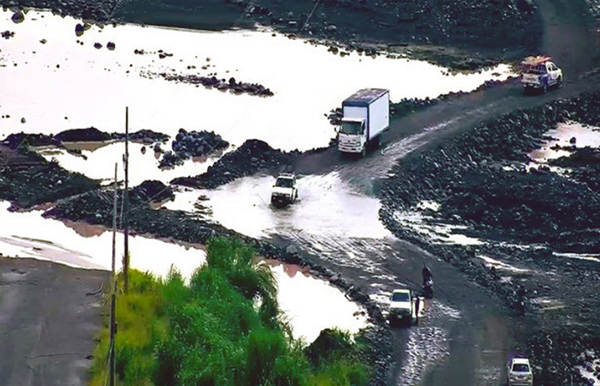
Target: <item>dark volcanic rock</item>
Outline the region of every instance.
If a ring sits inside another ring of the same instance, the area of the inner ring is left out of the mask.
[[[6,31],[0,33],[0,36],[3,38],[7,39],[7,40],[13,37],[15,33],[11,31],[6,30]]]
[[[132,189],[131,192],[132,197],[140,201],[158,202],[173,199],[175,198],[172,188],[163,184],[162,182],[154,180],[147,180],[138,186]]]
[[[12,21],[17,24],[23,22],[25,18],[23,13],[20,11],[18,11],[13,14],[11,18]]]
[[[172,144],[173,151],[165,153],[159,163],[159,168],[167,168],[182,164],[186,160],[193,157],[199,157],[208,155],[213,152],[227,148],[229,143],[213,132],[202,131],[200,132],[194,131],[188,132],[181,128]]]
[[[247,140],[240,148],[233,152],[225,155],[216,163],[208,168],[207,172],[196,177],[178,178],[171,183],[188,186],[207,188],[214,188],[232,181],[237,178],[255,174],[260,171],[269,172],[267,171],[275,172],[280,171],[284,168],[292,165],[299,153],[295,152],[286,153],[279,150],[272,149],[268,144],[263,141],[257,140]]]
[[[206,87],[213,87],[223,91],[230,90],[236,93],[247,93],[251,95],[262,96],[273,96],[274,94],[270,89],[258,84],[254,84],[242,82],[237,82],[235,78],[231,78],[227,81],[224,79],[218,80],[215,76],[209,77],[200,76],[191,74],[189,75],[162,73],[148,75],[157,75],[165,79],[165,80],[193,84],[200,84]]]
[[[75,31],[77,37],[82,36],[85,30],[83,25],[78,23],[75,27]]]
[[[113,138],[113,136],[107,133],[101,131],[93,127],[88,128],[80,129],[73,129],[67,130],[55,135],[56,139],[62,142],[69,142],[92,141],[104,141],[109,140]]]
[[[60,146],[60,141],[51,136],[43,134],[26,134],[22,132],[17,134],[11,134],[3,140],[3,144],[11,148],[12,149],[16,149],[21,146],[25,147],[30,146]]]
[[[112,50],[111,51],[115,50],[116,46],[114,42],[108,42],[106,46],[108,50]]]
[[[167,142],[170,137],[167,135],[162,133],[158,133],[151,130],[142,129],[133,133],[129,133],[129,137],[130,141],[133,141],[148,144],[153,144],[158,142],[163,143]],[[114,139],[125,140],[125,134],[123,133],[113,134]]]
[[[25,148],[20,148],[20,153],[24,154],[23,161],[14,163],[4,159],[5,164],[0,170],[0,198],[12,202],[11,208],[28,208],[35,205],[53,201],[99,188],[99,183],[80,174],[68,172],[54,162],[48,162],[42,157],[29,151]]]

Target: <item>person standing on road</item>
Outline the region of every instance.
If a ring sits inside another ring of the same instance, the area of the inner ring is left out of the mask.
[[[415,304],[416,320],[416,324],[418,324],[419,319],[419,315],[420,299],[418,295],[417,295],[415,300]]]

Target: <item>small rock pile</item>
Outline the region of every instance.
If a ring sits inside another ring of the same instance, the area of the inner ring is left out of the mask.
[[[206,156],[213,152],[227,148],[230,144],[221,138],[221,136],[213,132],[201,131],[200,132],[194,131],[188,132],[184,129],[180,129],[175,139],[172,144],[172,151],[165,152],[159,163],[159,169],[171,168],[177,165],[181,165],[187,159],[194,157]]]
[[[181,185],[202,188],[207,188],[211,189],[229,182],[233,181],[234,179],[255,174],[259,171],[266,171],[277,172],[292,164],[300,153],[298,152],[290,152],[288,153],[273,149],[264,141],[254,139],[248,140],[238,149],[234,152],[226,154],[213,165],[208,168],[207,172],[195,177],[187,177],[174,179],[171,183]]]
[[[232,77],[228,80],[224,79],[219,79],[214,76],[208,77],[190,74],[191,75],[176,74],[160,73],[156,75],[166,79],[164,80],[193,84],[200,84],[206,87],[213,88],[223,91],[230,90],[235,93],[245,93],[257,96],[273,96],[274,94],[270,89],[258,84],[254,84],[236,81],[236,79]]]

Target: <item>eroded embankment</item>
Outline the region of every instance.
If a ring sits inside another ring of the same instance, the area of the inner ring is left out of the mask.
[[[573,121],[594,126],[600,125],[600,93],[588,93],[572,99],[555,101],[543,106],[506,114],[476,127],[433,150],[415,153],[400,161],[393,169],[393,175],[384,182],[379,193],[383,204],[379,215],[389,229],[399,237],[416,243],[459,268],[475,281],[498,295],[510,309],[521,315],[533,316],[540,326],[524,333],[522,350],[535,358],[538,379],[546,385],[563,385],[573,377],[581,380],[576,364],[581,365],[581,352],[593,348],[600,335],[596,316],[600,310],[600,297],[596,290],[600,277],[600,266],[594,261],[562,258],[554,252],[600,252],[600,195],[595,150],[578,150],[569,157],[555,162],[569,165],[573,170],[568,174],[557,174],[547,166],[528,166],[528,154],[548,139],[546,133],[561,122]],[[437,242],[402,221],[403,213],[419,213],[425,223],[443,225],[452,233],[460,233],[478,241],[471,246],[447,245]],[[499,271],[508,266],[484,264],[491,258],[502,263],[523,267],[516,274],[506,276]],[[553,340],[550,348],[540,341]],[[572,345],[570,336],[579,336]],[[436,201],[434,206],[422,204]],[[554,307],[545,307],[553,301]]]

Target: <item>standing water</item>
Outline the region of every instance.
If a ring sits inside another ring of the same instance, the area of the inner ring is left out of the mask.
[[[507,64],[472,75],[461,74],[447,75],[447,69],[421,61],[383,57],[371,58],[352,53],[345,57],[333,55],[323,46],[314,46],[301,39],[294,40],[266,31],[205,32],[134,25],[94,26],[78,38],[75,34],[76,19],[53,15],[49,12],[29,11],[21,24],[10,22],[11,12],[3,11],[0,15],[3,25],[9,25],[14,37],[2,41],[0,81],[5,95],[0,106],[0,126],[4,133],[17,131],[55,133],[67,129],[94,126],[104,131],[122,131],[125,105],[130,107],[130,126],[135,130],[145,128],[173,135],[182,127],[191,130],[213,130],[237,146],[250,138],[265,140],[274,148],[303,150],[327,145],[335,132],[324,115],[357,89],[368,87],[390,88],[392,101],[407,97],[433,97],[453,91],[471,91],[489,79],[505,80],[511,73]],[[153,74],[162,73],[213,76],[227,80],[232,76],[239,82],[258,83],[270,88],[276,95],[269,97],[242,95],[167,81]],[[109,42],[116,44],[113,51],[106,48]],[[102,48],[93,48],[98,42]]]
[[[26,257],[52,261],[79,268],[109,270],[111,266],[112,233],[101,227],[77,223],[64,223],[60,221],[41,218],[41,212],[15,213],[7,211],[8,202],[0,202],[0,251],[2,255],[14,257]],[[278,299],[281,309],[290,321],[294,336],[310,342],[316,338],[323,328],[337,327],[354,333],[366,325],[366,319],[361,308],[356,304],[347,300],[341,292],[325,281],[313,278],[301,272],[297,267],[270,262],[279,288]],[[132,268],[149,272],[160,277],[165,277],[173,266],[187,279],[206,261],[206,254],[202,246],[175,244],[140,236],[130,237],[129,244]],[[120,258],[123,252],[123,239],[119,232],[117,239],[117,270],[121,267]]]

